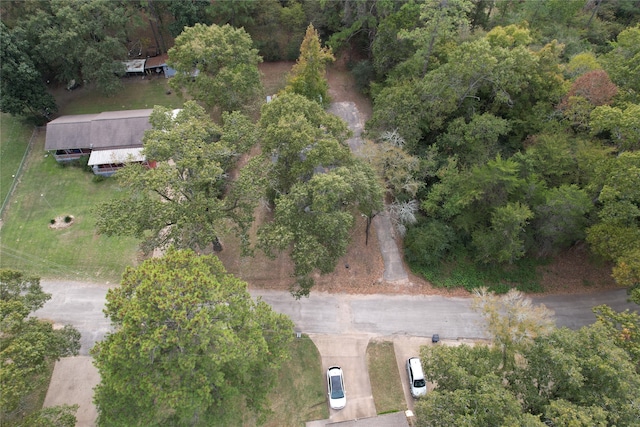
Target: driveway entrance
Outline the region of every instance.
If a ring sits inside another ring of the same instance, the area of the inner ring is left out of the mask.
[[[366,350],[370,337],[366,335],[330,335],[308,334],[321,354],[323,372],[322,377],[317,380],[322,381],[326,391],[326,370],[331,366],[339,366],[343,369],[347,402],[345,408],[341,410],[330,409],[329,421],[334,422],[374,417],[376,416],[376,410],[373,399],[366,360]]]

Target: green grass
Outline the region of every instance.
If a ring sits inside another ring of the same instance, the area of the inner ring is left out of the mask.
[[[375,406],[378,414],[382,414],[406,410],[406,405],[400,375],[398,371],[393,343],[389,341],[371,341],[367,348],[367,359],[369,374]]]
[[[524,258],[509,266],[491,265],[481,265],[474,263],[463,257],[459,258],[453,261],[429,267],[412,265],[411,268],[414,273],[421,275],[435,286],[450,289],[461,287],[469,291],[476,288],[485,287],[498,294],[505,293],[514,287],[524,292],[543,292],[540,283],[540,275],[536,267],[547,262],[547,260]]]
[[[17,118],[5,113],[0,113],[0,205],[4,202],[13,182],[14,178],[18,171],[19,166],[28,147],[29,140],[33,131],[33,126],[26,123],[21,118]]]
[[[94,182],[92,173],[73,167],[61,167],[52,156],[44,155],[44,131],[34,141],[34,145],[27,159],[24,172],[6,210],[0,234],[0,267],[17,269],[48,278],[118,282],[126,266],[135,264],[138,252],[136,239],[100,236],[95,233],[95,218],[92,211],[98,203],[108,200],[119,192],[114,180]],[[56,230],[49,228],[50,221],[56,217],[70,215],[76,218],[70,227]]]
[[[180,108],[185,100],[172,89],[169,96],[166,92],[170,89],[168,85],[168,79],[160,78],[147,79],[143,80],[139,77],[123,78],[124,88],[112,96],[105,96],[91,86],[79,88],[72,92],[61,94],[57,100],[59,104],[58,115],[87,114],[109,111],[152,108],[156,105],[161,105],[172,108]]]
[[[290,357],[283,365],[278,376],[274,390],[271,396],[271,408],[272,412],[263,426],[270,427],[301,427],[307,421],[327,419],[329,415],[324,386],[321,358],[316,346],[308,336],[304,335],[298,339],[294,339],[290,346]],[[253,425],[251,422],[244,425]]]

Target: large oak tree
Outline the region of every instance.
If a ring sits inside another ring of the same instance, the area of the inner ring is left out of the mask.
[[[275,313],[265,302],[252,300],[246,284],[227,272],[215,256],[199,256],[189,250],[176,250],[172,248],[161,258],[149,259],[136,268],[128,268],[119,287],[108,290],[105,313],[110,319],[115,330],[91,350],[102,380],[94,392],[99,414],[98,421],[99,426],[141,425],[148,426],[183,425],[198,426],[224,425],[226,421],[235,420],[242,406],[260,413],[267,407],[268,393],[273,386],[275,375],[283,359],[287,357],[288,342],[293,338],[293,323],[284,315]]]
[[[253,207],[256,201],[251,192],[251,186],[234,186],[229,174],[239,156],[253,146],[256,136],[255,127],[246,116],[236,112],[223,114],[221,127],[212,122],[202,107],[192,101],[185,103],[181,111],[174,111],[157,106],[150,119],[153,127],[144,137],[144,151],[147,159],[157,161],[157,168],[148,169],[138,164],[129,164],[117,173],[116,177],[125,191],[123,195],[97,207],[99,232],[109,235],[129,235],[144,239],[142,247],[145,252],[172,244],[181,248],[203,249],[212,244],[220,250],[218,238],[229,229],[236,225],[241,233],[249,226],[252,220]]]
[[[223,111],[237,110],[248,107],[263,91],[257,66],[262,60],[252,43],[251,37],[241,28],[234,28],[227,24],[223,26],[196,24],[192,27],[185,27],[182,33],[176,38],[174,47],[168,50],[169,57],[168,64],[178,71],[169,84],[176,90],[184,88],[193,99],[203,102],[208,108],[218,107]]]

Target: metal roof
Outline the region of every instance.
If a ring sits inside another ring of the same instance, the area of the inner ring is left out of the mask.
[[[48,123],[45,142],[45,150],[74,149],[100,149],[142,147],[142,141],[145,131],[152,128],[148,120],[153,109],[143,109],[139,110],[129,110],[105,112],[97,114],[63,116]]]
[[[88,162],[89,166],[104,164],[117,164],[140,161],[144,161],[146,157],[142,154],[143,148],[128,148],[126,149],[98,150],[92,151]]]
[[[124,66],[125,64],[127,74],[128,73],[144,73],[145,67],[146,58],[144,59],[138,59],[126,61],[123,61]]]

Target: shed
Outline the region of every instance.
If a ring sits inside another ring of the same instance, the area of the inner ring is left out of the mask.
[[[125,66],[125,70],[127,75],[136,74],[144,74],[145,70],[145,64],[148,59],[133,59],[135,60],[123,61],[123,63]]]
[[[147,58],[145,65],[145,74],[155,75],[164,74],[165,78],[173,77],[176,73],[176,70],[172,68],[167,65],[168,55],[167,53],[151,58]]]
[[[147,166],[150,166],[143,153],[143,148],[140,147],[136,148],[109,149],[103,150],[93,150],[91,153],[87,164],[91,167],[95,175],[109,176],[113,175],[116,171],[122,167],[127,163],[141,163]],[[152,162],[151,166],[155,166],[155,162]]]

